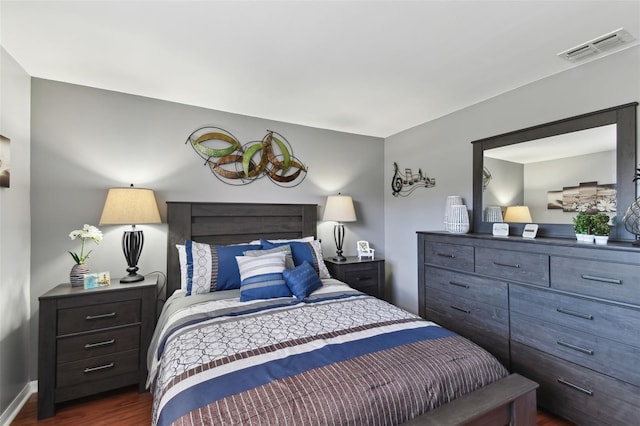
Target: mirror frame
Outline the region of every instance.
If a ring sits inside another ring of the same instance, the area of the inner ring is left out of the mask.
[[[485,150],[592,128],[612,124],[617,124],[617,152],[616,159],[617,209],[615,223],[610,236],[610,240],[635,240],[635,236],[627,231],[622,224],[624,215],[627,209],[636,199],[636,183],[632,180],[635,175],[636,167],[637,127],[637,111],[638,101],[614,107],[563,119],[479,140],[473,141],[473,228],[475,233],[492,233],[492,222],[483,222],[483,155]],[[574,237],[573,224],[553,224],[539,223],[538,236],[553,237]],[[521,235],[525,224],[510,223],[510,235]]]

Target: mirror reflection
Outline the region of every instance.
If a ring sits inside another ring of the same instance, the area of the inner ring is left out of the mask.
[[[531,223],[569,224],[578,211],[586,211],[590,213],[603,212],[612,217],[616,216],[616,124],[612,124],[535,140],[484,150],[483,155],[483,213],[484,221],[492,222],[502,216],[504,221]],[[527,207],[529,212],[528,220],[520,218],[510,220],[506,215],[509,206]]]

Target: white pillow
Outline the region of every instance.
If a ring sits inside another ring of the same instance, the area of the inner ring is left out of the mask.
[[[185,245],[175,244],[178,251],[179,260],[180,268],[181,289],[186,291],[187,287],[187,258]]]

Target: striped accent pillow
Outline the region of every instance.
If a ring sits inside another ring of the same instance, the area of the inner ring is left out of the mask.
[[[261,242],[262,249],[272,249],[272,248],[284,245],[289,245],[291,248],[293,259],[295,266],[300,266],[305,261],[309,262],[321,279],[322,278],[331,278],[328,270],[324,262],[320,240],[304,242],[296,242],[292,241],[285,243],[276,243],[262,239]]]
[[[286,254],[283,252],[276,252],[257,257],[249,256],[236,256],[241,279],[240,298],[241,302],[259,299],[267,299],[281,297],[291,297],[292,294],[283,277],[283,272],[285,269],[285,260]]]

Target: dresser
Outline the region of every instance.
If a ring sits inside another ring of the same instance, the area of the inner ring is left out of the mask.
[[[81,287],[73,287],[69,284],[61,284],[39,297],[38,399],[38,419],[55,416],[55,404],[62,402],[137,383],[140,392],[144,392],[147,373],[146,362],[146,353],[154,329],[157,285],[157,276],[151,275],[141,282],[121,285],[116,279],[109,286],[86,290]]]
[[[569,239],[538,238],[534,240],[515,237],[500,238],[485,234],[469,234],[461,235],[437,232],[418,232],[419,314],[471,339],[491,352],[509,368],[539,383],[538,405],[581,425],[636,425],[640,416],[640,251],[629,243],[610,243],[605,246],[581,244]]]
[[[332,277],[344,282],[355,289],[383,300],[385,299],[385,282],[384,259],[360,259],[356,256],[352,257],[347,257],[347,261],[336,261],[331,258],[325,258],[325,264]]]

